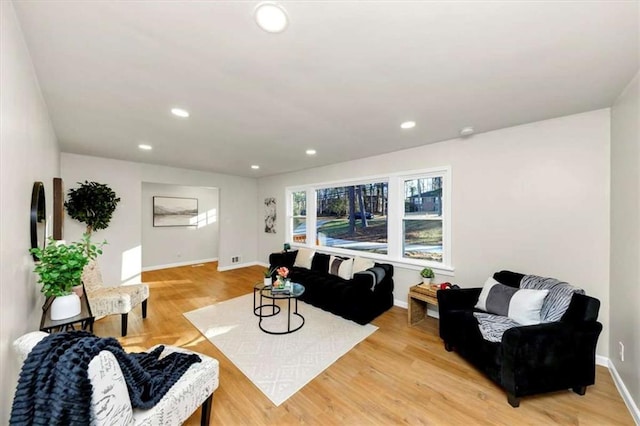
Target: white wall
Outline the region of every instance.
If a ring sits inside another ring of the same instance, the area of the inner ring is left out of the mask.
[[[32,272],[34,264],[28,251],[30,247],[30,227],[29,214],[33,181],[43,181],[45,188],[48,228],[52,230],[52,209],[53,189],[52,178],[59,175],[59,151],[57,142],[22,33],[11,2],[1,1],[0,6],[0,85],[2,89],[0,107],[0,287],[0,386],[2,393],[0,404],[0,423],[7,424],[19,370],[19,365],[10,343],[24,333],[38,328],[44,299],[39,290],[36,276]]]
[[[611,326],[610,343],[610,358],[638,408],[640,404],[640,311],[638,307],[640,300],[640,108],[640,74],[637,74],[612,107],[611,140],[611,223],[610,322]],[[623,342],[625,349],[625,359],[623,363],[619,357],[619,342]]]
[[[231,266],[231,256],[240,256],[243,262],[250,263],[256,261],[257,233],[255,219],[257,208],[257,183],[255,179],[154,165],[63,153],[61,157],[61,172],[66,189],[76,186],[75,182],[87,180],[94,181],[109,185],[121,199],[108,228],[95,233],[95,241],[106,239],[109,244],[104,247],[104,253],[100,259],[104,279],[106,283],[139,282],[142,266],[142,182],[150,182],[172,185],[214,187],[219,189],[219,268],[225,269]],[[65,239],[74,241],[80,238],[84,228],[81,224],[65,217]]]
[[[559,278],[582,288],[602,302],[599,318],[606,327],[599,341],[598,354],[608,356],[609,232],[609,109],[584,113],[475,135],[465,140],[458,139],[339,164],[259,179],[258,198],[277,197],[279,234],[271,235],[259,232],[259,258],[265,263],[270,252],[280,250],[284,241],[285,213],[285,187],[448,165],[452,166],[452,256],[456,276],[435,278],[457,283],[464,287],[481,286],[485,279],[496,270],[505,269]],[[421,280],[416,269],[397,267],[395,278],[396,288],[394,296],[397,302],[406,304],[408,288]],[[259,210],[257,222],[262,224],[263,212]]]
[[[214,260],[218,258],[219,231],[218,210],[218,189],[199,187],[160,184],[143,182],[142,187],[142,266],[143,270],[150,270]],[[198,225],[186,227],[153,227],[153,196],[160,196],[184,198],[194,198],[198,200]]]

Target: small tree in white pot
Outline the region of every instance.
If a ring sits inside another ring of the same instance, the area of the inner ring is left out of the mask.
[[[434,273],[432,269],[427,267],[426,267],[421,270],[420,274],[422,278],[423,282],[423,284],[430,284],[432,280],[434,277]]]

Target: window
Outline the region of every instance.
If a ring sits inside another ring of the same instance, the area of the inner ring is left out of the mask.
[[[290,220],[287,237],[293,244],[319,248],[320,251],[353,256],[366,251],[368,257],[388,261],[393,261],[418,267],[429,266],[442,271],[451,271],[450,222],[450,168],[444,167],[438,169],[386,175],[364,181],[312,185],[286,189],[289,197],[288,214]]]
[[[290,216],[291,220],[289,227],[292,229],[293,243],[306,243],[307,239],[307,231],[306,227],[307,223],[306,218],[306,192],[304,191],[291,192],[291,207],[292,215]]]
[[[388,184],[384,182],[370,183],[337,187],[321,188],[316,190],[316,215],[317,245],[383,254],[387,254],[387,202]]]
[[[442,176],[420,177],[404,179],[404,209],[402,223],[403,248],[402,253],[403,258],[421,259],[439,262],[443,261],[442,250],[443,246],[442,187]]]

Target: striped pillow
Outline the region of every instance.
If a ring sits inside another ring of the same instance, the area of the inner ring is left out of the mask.
[[[491,313],[508,317],[520,324],[527,325],[539,324],[541,321],[541,311],[543,303],[549,291],[545,290],[519,289],[498,283],[494,278],[488,278],[482,290],[475,308]]]
[[[343,258],[335,256],[330,256],[328,274],[336,275],[346,280],[350,280],[352,277],[353,259],[347,258]]]

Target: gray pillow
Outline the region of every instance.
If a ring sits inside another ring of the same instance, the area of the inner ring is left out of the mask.
[[[522,325],[529,325],[538,324],[542,321],[540,314],[544,300],[549,291],[545,290],[520,289],[498,283],[494,278],[488,278],[484,285],[475,308],[491,313],[508,317],[513,320]]]

